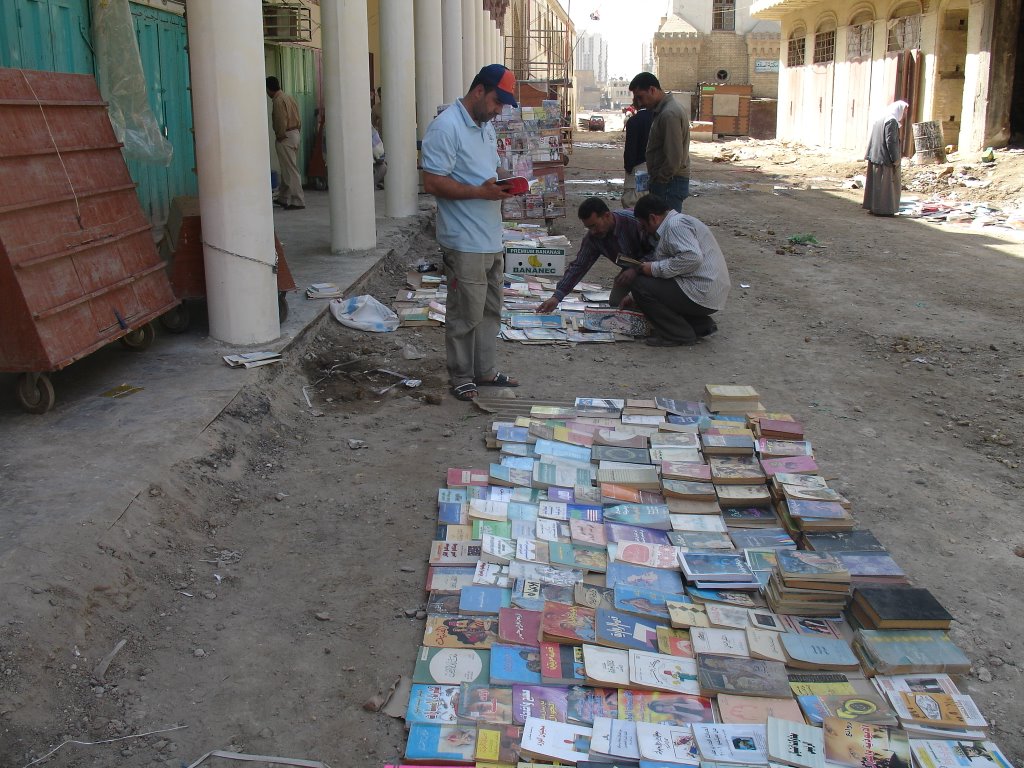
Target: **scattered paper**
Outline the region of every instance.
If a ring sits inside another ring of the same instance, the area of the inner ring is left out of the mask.
[[[250,368],[262,366],[281,361],[282,357],[280,353],[265,351],[242,353],[223,356],[223,359],[228,366],[234,368]]]

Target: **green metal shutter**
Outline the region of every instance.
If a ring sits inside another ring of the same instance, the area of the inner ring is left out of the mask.
[[[308,160],[316,134],[317,123],[315,113],[318,106],[317,69],[317,49],[299,46],[271,45],[265,47],[266,74],[277,76],[284,91],[294,97],[299,109],[302,121],[302,133],[298,161],[300,174],[305,182]]]
[[[87,74],[93,74],[93,58],[89,37],[89,0],[0,0],[0,66],[28,69]]]
[[[149,102],[157,120],[174,149],[171,165],[166,167],[150,163],[128,160],[128,166],[132,177],[137,183],[140,202],[154,226],[159,229],[166,223],[171,199],[177,196],[197,194],[197,181],[195,173],[195,158],[186,25],[183,17],[157,9],[131,3],[132,15],[146,79]]]

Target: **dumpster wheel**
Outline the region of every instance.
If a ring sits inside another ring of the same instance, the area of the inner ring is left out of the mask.
[[[44,414],[52,408],[55,402],[55,391],[48,374],[27,372],[18,376],[16,386],[16,398],[21,408],[28,413],[37,414]]]
[[[169,332],[177,334],[186,332],[189,328],[191,319],[189,309],[184,301],[159,317],[159,321],[162,327]]]
[[[155,330],[151,322],[146,324],[134,330],[130,331],[120,339],[122,344],[132,350],[141,351],[149,348],[152,344],[155,338]]]

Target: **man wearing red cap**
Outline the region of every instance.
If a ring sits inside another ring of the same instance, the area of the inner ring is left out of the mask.
[[[498,157],[495,131],[491,123],[506,104],[516,107],[514,74],[502,65],[490,64],[479,71],[466,95],[444,110],[428,127],[420,147],[425,191],[437,199],[436,236],[441,247],[448,284],[446,323],[446,354],[452,395],[462,401],[472,401],[477,395],[479,386],[517,387],[519,382],[495,368],[497,334],[500,327],[504,273],[500,201],[511,196],[497,179]]]

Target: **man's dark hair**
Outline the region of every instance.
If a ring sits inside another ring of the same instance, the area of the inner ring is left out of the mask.
[[[270,76],[266,78],[266,89],[271,92],[276,92],[280,90],[280,82],[276,76]]]
[[[658,215],[665,215],[670,209],[669,205],[661,198],[652,194],[647,194],[640,198],[634,206],[633,212],[636,218],[645,221],[653,214]]]
[[[609,212],[607,204],[600,197],[590,197],[585,199],[578,209],[578,217],[581,221],[585,221],[595,214],[602,215]]]
[[[641,72],[632,79],[627,89],[632,92],[638,89],[646,90],[651,88],[655,88],[662,90],[660,82],[656,76],[649,72]]]
[[[469,91],[471,91],[479,85],[483,86],[485,95],[496,90],[497,90],[497,85],[489,85],[482,82],[481,78],[479,73],[473,80],[470,86]]]

